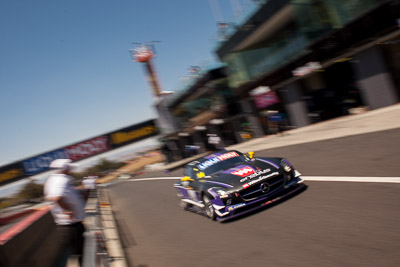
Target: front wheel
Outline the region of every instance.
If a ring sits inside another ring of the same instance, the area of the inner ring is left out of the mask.
[[[206,216],[211,219],[214,220],[215,220],[216,216],[214,208],[208,196],[204,195],[206,196],[203,196],[203,201],[205,208],[204,206]]]
[[[192,205],[184,201],[183,202],[183,197],[181,193],[180,194],[178,191],[177,196],[179,199],[179,205],[182,209],[186,211],[190,209],[192,206]]]
[[[191,207],[192,209],[192,205],[186,202],[184,202],[180,197],[179,205],[182,209],[186,211],[190,209]]]

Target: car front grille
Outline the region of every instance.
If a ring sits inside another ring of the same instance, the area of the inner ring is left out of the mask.
[[[247,201],[253,200],[261,197],[265,197],[271,195],[278,190],[282,188],[285,183],[285,179],[283,175],[278,175],[268,179],[260,182],[251,186],[251,187],[241,190],[239,193],[242,198]],[[262,189],[264,189],[264,193],[263,191]],[[268,188],[267,190],[265,189]]]

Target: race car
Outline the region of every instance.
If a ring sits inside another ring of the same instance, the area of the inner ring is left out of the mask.
[[[254,157],[254,152],[250,152],[245,154],[235,150],[223,151],[212,154],[189,163],[184,167],[184,176],[179,182],[174,184],[174,187],[180,200],[180,206],[185,210],[199,211],[211,219],[221,222],[226,220],[231,219],[273,203],[298,191],[305,188],[299,172],[285,159],[281,158],[276,158]]]

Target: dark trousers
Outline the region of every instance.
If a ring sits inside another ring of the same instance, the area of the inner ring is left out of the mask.
[[[82,266],[82,259],[84,244],[84,236],[85,228],[82,222],[78,222],[70,225],[59,225],[62,236],[66,243],[67,248],[70,252],[70,254],[75,255],[77,255],[80,263]]]

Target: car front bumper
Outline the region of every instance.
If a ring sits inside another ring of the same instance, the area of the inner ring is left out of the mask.
[[[267,206],[277,202],[278,201],[288,197],[295,194],[300,191],[305,189],[307,186],[302,183],[305,181],[298,177],[296,179],[289,183],[283,186],[282,189],[277,192],[272,196],[262,197],[258,199],[251,201],[247,202],[237,203],[233,205],[225,206],[221,206],[213,203],[214,207],[217,216],[217,221],[221,222],[235,218],[249,213]]]

